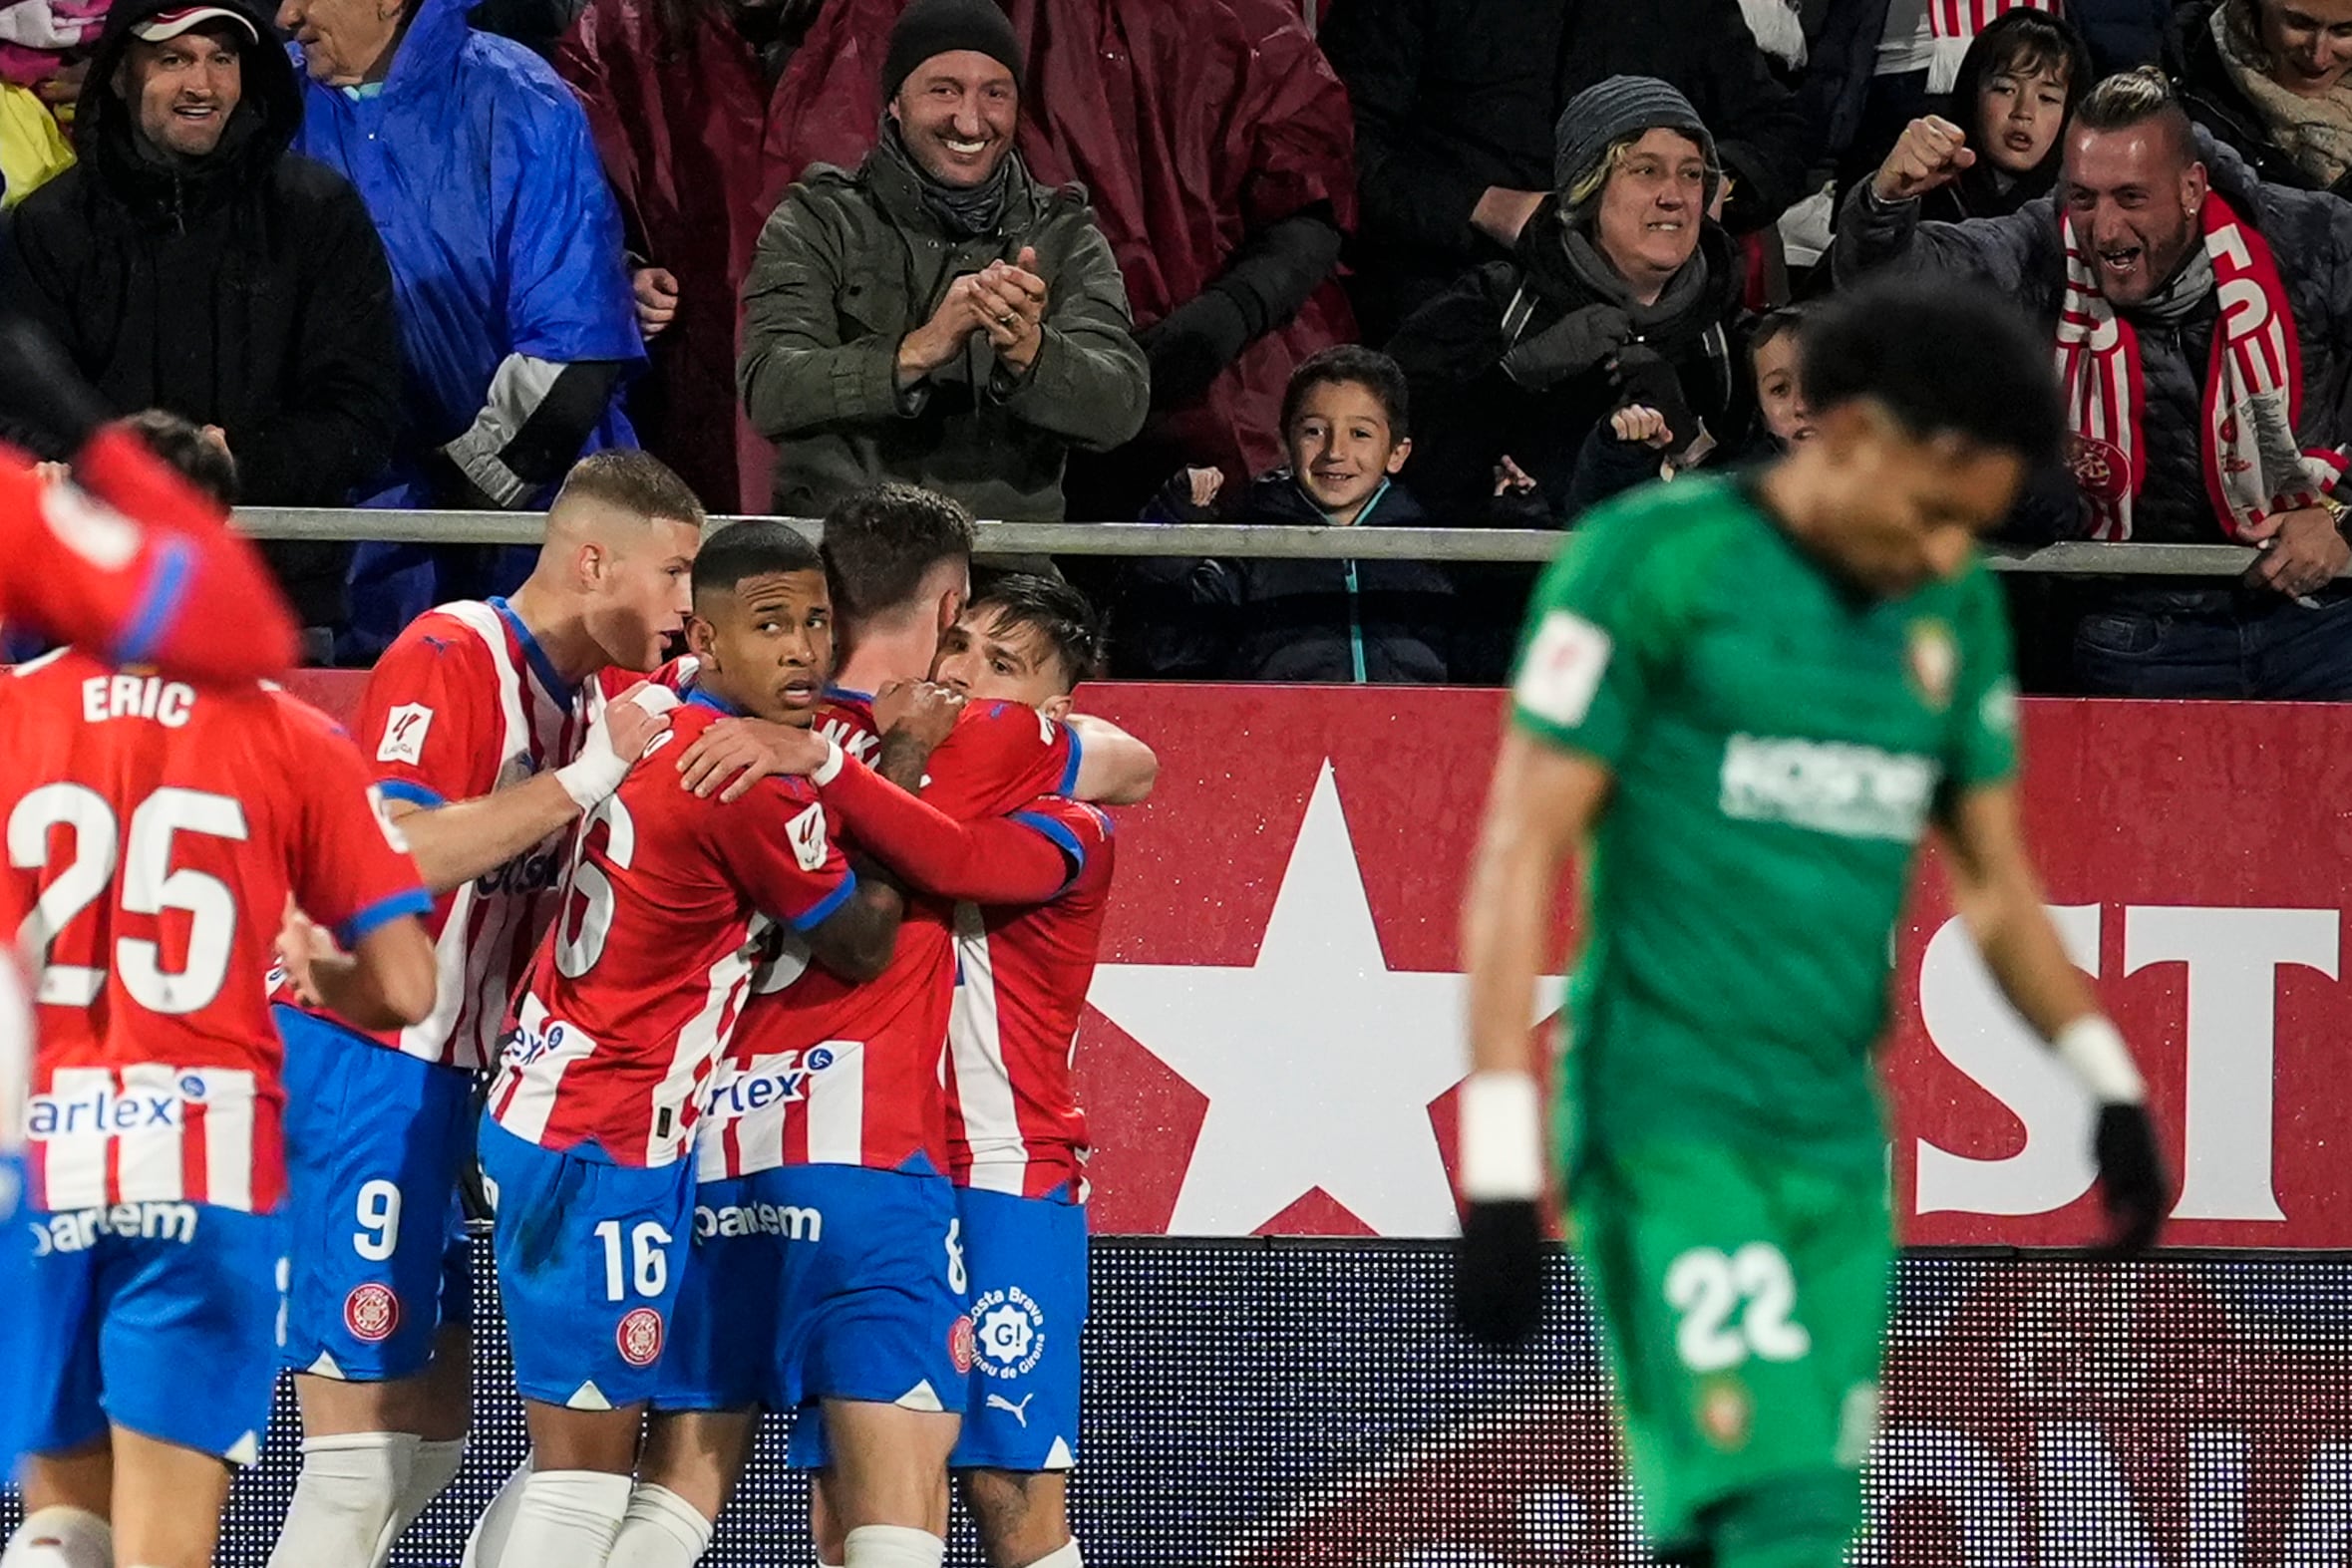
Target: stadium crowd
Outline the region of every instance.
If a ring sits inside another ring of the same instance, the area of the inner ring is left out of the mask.
[[[2067,373],[2075,442],[2009,522],[2012,538],[2259,544],[2246,579],[2120,578],[2014,589],[2029,685],[2101,693],[2334,698],[2352,693],[2336,474],[2352,431],[2341,323],[2352,307],[2352,0],[17,0],[0,6],[0,300],[49,328],[119,413],[159,407],[218,433],[250,505],[540,508],[579,456],[639,444],[678,470],[708,509],[813,516],[871,481],[919,482],[989,518],[1572,527],[1586,506],[1647,477],[1732,470],[1809,432],[1791,367],[1807,301],[1879,267],[1963,271],[1996,280],[2046,327]],[[1531,573],[1507,566],[1166,559],[1117,568],[1075,557],[1061,567],[1114,608],[1116,673],[1323,681],[1500,681]],[[264,552],[295,606],[312,662],[366,663],[430,603],[514,587],[528,556],[485,547],[273,542]]]

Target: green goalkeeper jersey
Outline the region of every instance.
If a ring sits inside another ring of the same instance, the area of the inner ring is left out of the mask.
[[[1648,487],[1592,514],[1544,576],[1531,605],[1513,692],[1514,724],[1542,743],[1591,755],[1613,773],[1585,871],[1585,946],[1572,983],[1562,1138],[1570,1161],[1593,1138],[1624,1148],[1663,1136],[1724,1141],[1811,1161],[1856,1166],[1882,1159],[1884,1131],[1871,1050],[1886,1021],[1892,935],[1923,830],[1952,792],[2008,779],[2016,769],[2016,701],[2000,595],[1982,563],[1895,601],[1868,596],[1808,554],[1740,480],[1688,480]]]

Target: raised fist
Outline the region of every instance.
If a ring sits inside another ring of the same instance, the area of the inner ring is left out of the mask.
[[[1965,135],[1959,126],[1939,117],[1929,116],[1911,121],[1873,177],[1872,190],[1881,201],[1892,202],[1914,199],[1953,180],[1974,162],[1977,157],[1965,144]]]

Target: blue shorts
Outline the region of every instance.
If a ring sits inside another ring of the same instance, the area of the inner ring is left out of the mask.
[[[688,1256],[695,1184],[691,1158],[660,1167],[617,1166],[580,1151],[553,1151],[512,1135],[486,1114],[479,1129],[482,1166],[497,1195],[494,1250],[518,1391],[525,1399],[577,1410],[615,1409],[650,1400],[655,1394]]]
[[[31,1365],[34,1342],[29,1314],[12,1305],[29,1301],[32,1288],[32,1233],[21,1210],[25,1173],[20,1160],[0,1156],[0,1303],[12,1304],[0,1312],[0,1367],[22,1368]],[[33,1417],[29,1389],[12,1385],[0,1394],[0,1476],[12,1474]]]
[[[954,1188],[944,1177],[840,1165],[801,1165],[761,1174],[763,1200],[816,1214],[814,1245],[787,1245],[778,1308],[781,1320],[780,1397],[804,1408],[831,1399],[957,1412],[964,1410],[974,1357]],[[821,1418],[803,1418],[795,1424],[787,1460],[795,1468],[822,1468],[828,1460]]]
[[[818,1246],[826,1223],[823,1215],[780,1198],[776,1190],[782,1171],[701,1182],[695,1192],[692,1242],[669,1349],[664,1354],[654,1407],[662,1411],[739,1411],[754,1408],[791,1409],[796,1402],[783,1375],[782,1293],[788,1251]]]
[[[960,1187],[958,1197],[977,1348],[964,1422],[949,1466],[1027,1471],[1068,1470],[1076,1465],[1079,1434],[1080,1333],[1088,1315],[1088,1228],[1086,1207],[1053,1197],[1031,1198]]]
[[[295,1371],[360,1383],[411,1377],[426,1368],[439,1327],[472,1321],[472,1275],[459,1186],[462,1164],[471,1154],[475,1109],[471,1075],[401,1054],[295,1009],[279,1005],[271,1009],[285,1048],[288,1250],[292,1266],[282,1364]]]
[[[192,1203],[145,1202],[29,1215],[31,1289],[23,1299],[31,1343],[24,1383],[31,1409],[25,1447],[50,1454],[79,1447],[115,1426],[239,1463],[253,1463],[271,1411],[286,1265],[281,1218]]]

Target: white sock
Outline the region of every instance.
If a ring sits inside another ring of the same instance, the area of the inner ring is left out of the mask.
[[[639,1483],[632,1494],[622,1526],[607,1562],[609,1568],[693,1568],[710,1544],[714,1526],[693,1505],[665,1486]]]
[[[519,1568],[604,1568],[629,1502],[634,1483],[630,1476],[587,1470],[534,1470],[526,1481],[502,1558]]]
[[[523,1490],[532,1469],[530,1457],[527,1451],[524,1459],[510,1474],[472,1528],[461,1561],[461,1568],[500,1568]]]
[[[51,1506],[30,1513],[0,1555],[0,1568],[113,1568],[113,1547],[111,1523],[93,1512],[66,1506]]]
[[[269,1562],[271,1568],[371,1568],[379,1540],[393,1514],[414,1462],[419,1440],[413,1433],[380,1431],[307,1438],[302,1445],[303,1458],[295,1489]]]
[[[434,1501],[457,1474],[467,1449],[465,1437],[453,1440],[418,1440],[407,1478],[399,1491],[394,1508],[376,1542],[370,1568],[384,1568],[398,1539]]]
[[[886,1525],[866,1525],[849,1530],[844,1539],[844,1568],[942,1568],[946,1546],[943,1538],[918,1529]]]
[[[1072,1537],[1064,1546],[1041,1558],[1036,1559],[1024,1568],[1083,1568],[1083,1560],[1077,1540]]]

